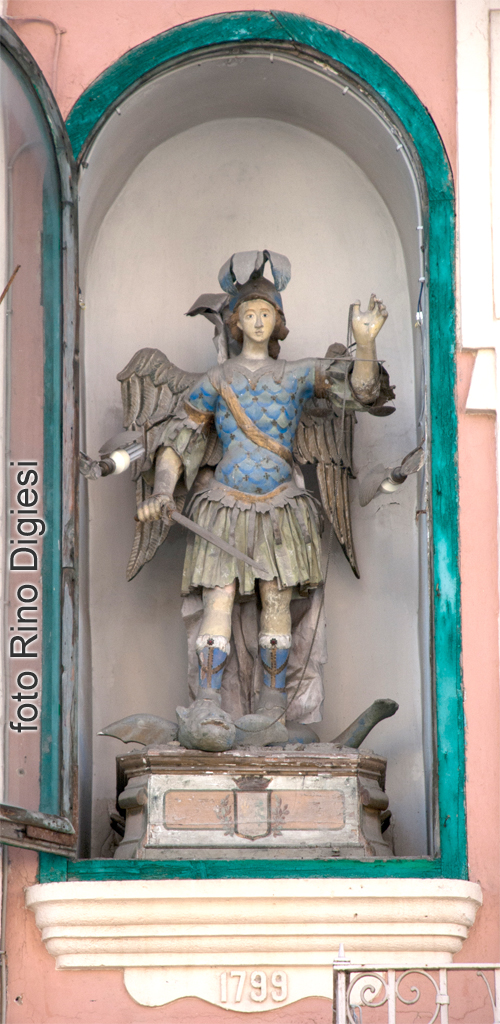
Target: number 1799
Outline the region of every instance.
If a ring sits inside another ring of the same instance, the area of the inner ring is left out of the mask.
[[[264,1002],[268,997],[277,1003],[284,1001],[287,997],[287,975],[284,971],[278,970],[272,972],[269,980],[266,972],[261,970],[254,970],[250,972],[242,970],[224,971],[220,976],[220,1003],[240,1003],[245,996],[254,1002]]]

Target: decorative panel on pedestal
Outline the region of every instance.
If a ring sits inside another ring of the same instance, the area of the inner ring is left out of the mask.
[[[270,858],[392,857],[392,849],[381,833],[381,815],[387,815],[388,799],[384,791],[386,760],[370,751],[338,747],[333,744],[289,745],[284,748],[241,748],[217,754],[185,749],[174,743],[162,747],[132,752],[117,758],[119,789],[127,782],[117,801],[126,814],[125,836],[114,856],[139,859]]]

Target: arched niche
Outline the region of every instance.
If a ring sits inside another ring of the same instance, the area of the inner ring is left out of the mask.
[[[359,417],[355,462],[393,464],[428,433],[426,328],[413,328],[425,272],[423,259],[430,195],[414,141],[388,103],[347,66],[273,39],[205,47],[157,66],[108,99],[81,152],[80,205],[83,323],[82,340],[84,445],[93,455],[104,439],[120,429],[120,398],[115,376],[138,347],[157,346],[185,369],[204,369],[216,360],[207,325],[182,317],[199,292],[216,290],[217,268],[234,250],[266,246],[289,255],[294,275],[284,298],[290,335],[285,348],[291,359],[324,351],[332,341],[344,341],[349,302],[368,297],[371,288],[383,295],[391,314],[378,348],[397,386],[397,413],[385,422]],[[362,577],[356,582],[339,549],[333,551],[327,589],[329,659],[325,674],[327,696],[321,737],[328,740],[377,696],[392,696],[400,702],[398,717],[380,725],[369,743],[388,758],[388,789],[394,814],[397,855],[416,858],[437,852],[431,835],[433,762],[431,608],[428,523],[425,479],[412,480],[395,496],[383,497],[362,510],[352,484],[355,537]],[[82,681],[88,740],[93,733],[93,856],[103,856],[115,754],[124,749],[120,742],[94,736],[100,727],[123,715],[145,710],[173,718],[176,704],[185,702],[186,652],[178,598],[184,540],[173,532],[155,559],[128,585],[124,573],[133,531],[133,485],[122,477],[90,485],[88,510],[83,496]],[[86,118],[82,105],[69,119],[75,140]],[[439,610],[433,621],[439,642]]]

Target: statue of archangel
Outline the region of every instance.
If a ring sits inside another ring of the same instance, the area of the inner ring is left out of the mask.
[[[266,250],[233,254],[218,275],[223,294],[200,296],[187,315],[203,314],[214,324],[218,363],[204,374],[181,371],[159,349],[140,349],[120,373],[126,433],[109,441],[100,464],[85,458],[82,470],[86,476],[107,475],[133,465],[137,499],[136,532],[126,577],[131,580],[160,547],[172,523],[185,509],[191,524],[183,571],[184,614],[198,678],[191,686],[192,703],[188,709],[178,708],[179,738],[183,746],[222,751],[236,744],[265,744],[318,738],[308,725],[320,720],[323,699],[321,673],[325,652],[320,541],[324,512],[354,572],[358,576],[350,522],[348,480],[352,473],[352,441],[356,412],[387,416],[394,394],[386,370],[377,360],[375,340],[388,315],[384,303],[373,295],[365,312],[357,301],[351,306],[348,346],[330,345],[325,357],[287,361],[280,358],[280,344],[288,336],[281,295],[291,276],[288,258]],[[322,506],[306,489],[300,464],[315,463]],[[390,710],[379,711],[379,718],[395,712],[394,701]],[[393,474],[393,487],[406,477]],[[268,262],[273,281],[263,275]]]

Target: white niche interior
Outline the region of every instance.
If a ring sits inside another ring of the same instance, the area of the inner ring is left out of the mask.
[[[416,444],[421,410],[420,353],[415,356],[413,323],[418,274],[418,214],[411,174],[387,128],[366,106],[325,78],[288,59],[249,55],[231,63],[219,57],[163,75],[132,95],[103,128],[89,154],[81,182],[83,329],[83,448],[95,458],[101,443],[122,428],[120,391],[115,377],[139,347],[157,347],[186,370],[204,370],[216,361],[209,323],[183,315],[200,293],[218,291],[217,272],[234,251],[266,247],[290,257],[293,275],[283,298],[290,335],[281,347],[284,357],[323,356],[331,342],[345,342],[349,304],[359,298],[365,305],[372,291],[385,300],[390,316],[379,337],[379,352],[397,389],[397,413],[386,419],[359,415],[355,443],[356,468],[379,462],[393,466]],[[426,635],[426,561],[418,526],[419,483],[414,477],[394,494],[379,496],[364,510],[358,505],[356,481],[351,486],[354,537],[361,577],[357,581],[335,540],[326,593],[329,661],[325,668],[325,710],[319,736],[329,741],[377,697],[392,697],[401,705],[397,716],[378,725],[366,744],[388,759],[387,789],[394,818],[396,854],[409,857],[428,853],[426,798],[430,768],[425,708],[429,674]],[[180,585],[185,539],[177,526],[154,558],[130,584],[124,578],[134,531],[134,486],[128,474],[92,483],[82,497],[82,752],[84,803],[89,814],[92,775],[92,856],[109,856],[108,802],[114,799],[115,757],[127,749],[121,742],[96,735],[100,728],[125,715],[146,711],[174,720],[176,705],[186,703],[186,640],[180,612]]]

